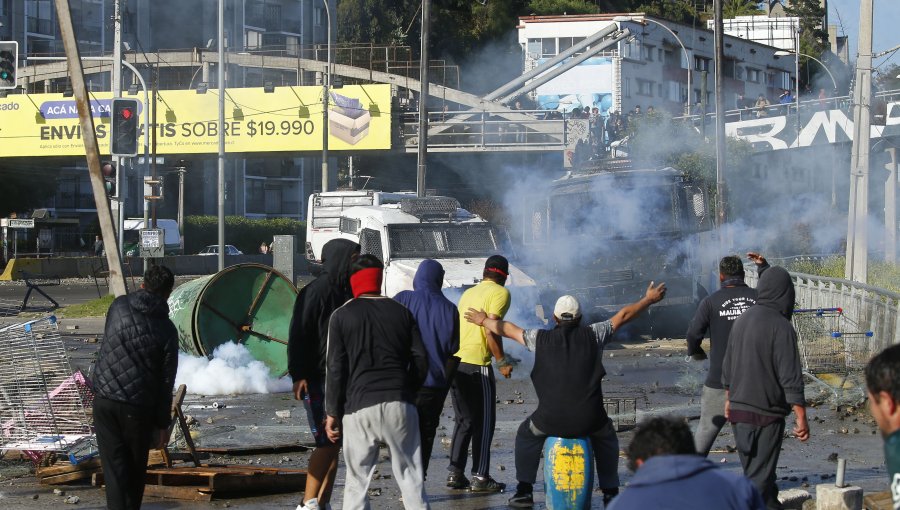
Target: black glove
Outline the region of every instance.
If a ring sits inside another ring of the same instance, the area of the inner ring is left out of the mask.
[[[695,353],[691,355],[692,359],[695,361],[702,361],[708,359],[708,357],[704,350],[700,347]]]

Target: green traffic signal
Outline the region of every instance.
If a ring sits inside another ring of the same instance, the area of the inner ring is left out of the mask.
[[[17,68],[18,42],[14,41],[0,41],[0,89],[14,89],[17,85],[17,78],[16,74]]]

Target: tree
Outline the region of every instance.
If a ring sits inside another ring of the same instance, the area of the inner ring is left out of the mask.
[[[723,18],[727,19],[739,16],[750,16],[763,14],[763,11],[759,7],[759,2],[752,0],[725,0],[722,7],[723,13]]]
[[[696,21],[699,21],[699,13],[695,6],[695,2],[688,0],[644,0],[640,2],[632,2],[639,5],[633,10],[664,19],[687,24],[692,24]]]
[[[800,51],[812,55],[820,55],[825,49],[828,35],[823,23],[825,16],[825,10],[822,6],[819,0],[795,0],[785,7],[785,12],[790,16],[799,18],[799,23],[801,31],[800,38]]]
[[[594,13],[598,12],[598,8],[596,4],[583,0],[530,0],[527,5],[528,13],[538,15],[584,14]]]
[[[879,90],[896,90],[900,89],[900,69],[900,65],[895,64],[891,64],[883,69],[877,71],[873,81],[876,89]]]

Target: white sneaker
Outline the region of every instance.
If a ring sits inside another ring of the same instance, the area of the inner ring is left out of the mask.
[[[318,504],[317,498],[313,498],[297,506],[296,510],[320,510],[320,506]]]

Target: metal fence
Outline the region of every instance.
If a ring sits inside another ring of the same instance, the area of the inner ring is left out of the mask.
[[[897,317],[900,313],[900,294],[876,287],[843,279],[831,278],[799,273],[791,273],[796,293],[796,308],[816,309],[841,308],[843,314],[861,331],[872,331],[870,354],[876,354],[885,348],[900,341],[900,322]],[[748,284],[756,286],[757,278],[754,272],[748,272]]]

